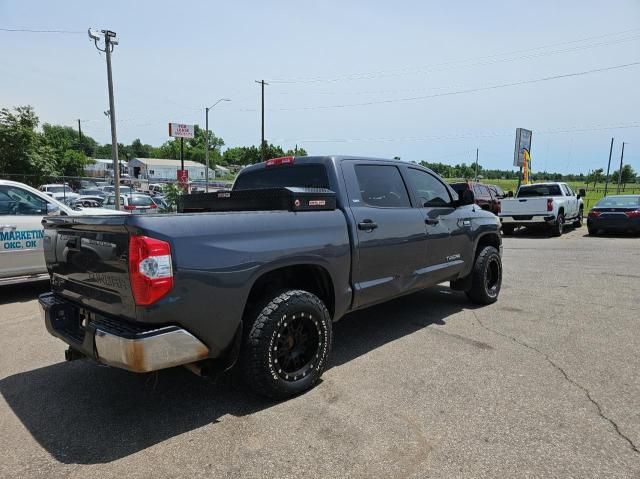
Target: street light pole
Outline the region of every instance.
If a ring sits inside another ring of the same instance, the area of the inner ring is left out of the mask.
[[[215,107],[219,103],[223,101],[232,101],[226,98],[223,98],[216,101],[212,106],[205,108],[205,167],[205,180],[206,184],[205,188],[205,192],[208,193],[209,179],[209,117],[209,111]]]
[[[115,32],[108,30],[102,30],[99,32],[89,29],[88,32],[90,38],[94,41],[96,48],[106,54],[107,71],[109,102],[109,115],[111,127],[112,147],[112,157],[114,173],[114,190],[115,198],[114,205],[116,211],[120,209],[120,184],[119,186],[120,176],[116,125],[115,106],[114,99],[112,75],[111,54],[114,48],[118,43]],[[102,36],[104,40],[104,50],[97,45]]]

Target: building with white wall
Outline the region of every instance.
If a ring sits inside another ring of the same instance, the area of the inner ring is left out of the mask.
[[[181,166],[180,160],[146,158],[134,158],[128,162],[129,176],[134,179],[153,181],[175,181],[177,178],[177,172]],[[205,181],[205,165],[197,162],[184,160],[184,167],[188,172],[190,181],[199,180]],[[209,167],[209,179],[215,179],[215,171]]]

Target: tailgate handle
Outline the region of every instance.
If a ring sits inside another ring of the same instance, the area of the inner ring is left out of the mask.
[[[425,221],[426,224],[429,225],[436,225],[439,223],[439,219],[431,218],[426,218]]]
[[[374,221],[370,219],[366,219],[361,222],[358,223],[358,229],[366,231],[371,231],[377,228],[378,227],[377,223],[373,222]]]
[[[524,199],[519,199],[519,202],[525,202],[528,200]]]

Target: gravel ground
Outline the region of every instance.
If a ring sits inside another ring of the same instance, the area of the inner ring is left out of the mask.
[[[438,287],[350,315],[335,325],[333,364],[315,389],[298,398],[279,403],[266,402],[248,394],[232,375],[210,384],[181,368],[148,375],[136,375],[82,361],[63,362],[64,344],[48,335],[40,318],[35,297],[47,289],[46,283],[0,289],[0,477],[162,478],[167,477],[474,477],[640,477],[640,238],[625,237],[591,238],[583,227],[558,238],[519,234],[504,240],[504,282],[499,302],[489,307],[474,308],[462,294]]]

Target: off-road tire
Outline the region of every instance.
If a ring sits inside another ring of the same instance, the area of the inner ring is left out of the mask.
[[[577,228],[582,227],[583,223],[583,213],[584,211],[582,207],[579,210],[579,215],[577,219],[573,222],[573,226]]]
[[[253,317],[245,318],[247,331],[242,348],[240,362],[241,372],[245,382],[254,392],[272,399],[282,399],[297,395],[313,387],[318,381],[325,369],[331,352],[332,336],[332,324],[330,315],[324,303],[314,294],[301,290],[286,290],[266,299]],[[304,326],[307,335],[296,336],[290,331]],[[309,344],[304,353],[299,354],[292,350],[302,344]],[[309,360],[298,369],[295,364],[302,360],[309,355]],[[289,338],[300,337],[298,341]],[[288,355],[283,360],[281,354]],[[285,346],[289,351],[283,353]],[[290,367],[297,368],[289,372]],[[289,369],[284,366],[285,360]],[[289,365],[292,360],[294,365]]]
[[[484,246],[477,255],[471,274],[471,288],[466,293],[469,299],[474,303],[486,305],[496,302],[501,288],[502,276],[502,267],[501,258],[497,249],[492,246]]]
[[[559,213],[555,224],[553,224],[551,228],[551,232],[552,236],[554,236],[558,237],[562,235],[564,231],[565,218],[563,213]]]
[[[515,229],[513,225],[504,224],[503,223],[502,228],[503,235],[508,236],[506,235],[511,235],[514,233],[514,229]]]

